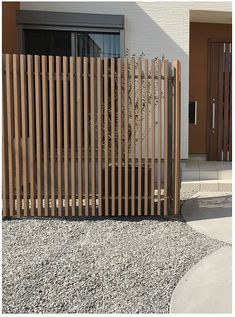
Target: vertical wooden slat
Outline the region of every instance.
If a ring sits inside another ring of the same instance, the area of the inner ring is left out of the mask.
[[[223,160],[226,161],[227,161],[228,146],[228,130],[229,126],[228,125],[229,121],[228,120],[229,100],[229,76],[228,63],[229,47],[229,43],[225,43],[225,67],[224,71],[225,71],[224,90],[224,121],[223,138],[224,142],[223,155]]]
[[[115,76],[115,61],[113,57],[111,60],[111,119],[112,123],[111,128],[111,146],[112,156],[111,160],[112,164],[112,209],[112,216],[115,216],[115,201],[116,203],[115,194],[116,191],[115,186],[115,172],[116,168],[115,163]]]
[[[129,138],[128,123],[129,115],[128,106],[129,108],[128,101],[128,58],[125,58],[124,63],[124,104],[125,112],[124,110],[125,120],[125,168],[125,216],[128,216],[129,212],[128,206],[129,198],[129,181],[128,177],[129,169]]]
[[[68,112],[68,59],[67,57],[63,57],[63,104],[64,124],[64,179],[65,199],[65,216],[69,216],[69,156],[68,158],[69,152],[69,124],[68,119],[69,121]]]
[[[132,175],[131,182],[132,194],[131,192],[132,200],[132,205],[131,203],[132,208],[131,211],[132,209],[131,215],[134,216],[135,214],[135,194],[136,196],[135,189],[136,186],[135,181],[135,156],[135,60],[133,57],[131,60],[131,101],[132,121],[132,142],[131,140],[132,146],[132,150],[131,154],[132,160]]]
[[[2,93],[2,180],[3,202],[3,207],[2,216],[4,217],[9,216],[9,203],[8,199],[9,187],[9,180],[8,159],[8,146],[7,125],[7,111],[6,90],[6,56],[7,55],[3,54],[2,63],[3,74],[2,79],[3,84]]]
[[[162,64],[160,60],[158,62],[158,200],[157,211],[157,215],[161,215],[161,166],[162,148],[162,94],[161,86],[162,82],[161,78],[162,70]]]
[[[168,60],[165,60],[164,63],[164,216],[168,216],[168,186],[167,182],[168,178]]]
[[[95,93],[94,88],[95,90],[94,73],[94,62],[95,62],[93,57],[91,57],[90,60],[90,97],[91,117],[91,189],[92,209],[92,216],[95,216],[96,210],[96,187],[95,168],[95,98]]]
[[[149,117],[148,108],[148,101],[149,103],[148,96],[148,61],[149,60],[145,59],[145,135],[144,139],[145,151],[145,182],[144,180],[145,188],[145,200],[144,198],[145,203],[144,214],[147,215],[148,215],[148,200],[149,202],[148,195],[149,190],[148,185],[148,138],[149,140],[148,133],[149,133],[148,128],[148,115]]]
[[[88,150],[89,152],[88,145],[88,58],[84,57],[83,62],[84,60],[84,72],[83,76],[84,80],[84,152],[85,168],[84,172],[85,172],[84,178],[85,184],[85,216],[88,216],[89,210],[89,186],[88,188],[89,180],[89,174],[88,155]]]
[[[229,79],[230,77],[229,86],[229,105],[230,109],[229,126],[230,135],[229,142],[229,159],[231,162],[232,158],[232,43],[229,43],[229,65],[230,63],[229,70]]]
[[[174,131],[175,129],[174,136],[175,134],[174,143],[174,215],[178,215],[180,208],[180,155],[181,147],[180,138],[181,130],[180,132],[181,126],[181,66],[179,61],[177,60],[178,61],[174,61],[174,67],[175,89],[175,99],[174,106],[175,104],[174,115]]]
[[[56,111],[57,139],[57,162],[58,182],[58,216],[62,216],[62,212],[63,208],[62,203],[62,115],[61,90],[61,57],[56,56],[56,105],[57,111]]]
[[[55,100],[54,79],[54,58],[53,56],[49,56],[49,93],[50,113],[50,169],[51,175],[50,173],[51,183],[51,216],[55,216],[56,207],[55,200]]]
[[[139,57],[138,64],[138,216],[140,216],[142,212],[141,208],[142,202],[142,61]]]
[[[12,91],[12,80],[11,76],[12,64],[12,56],[8,54],[6,54],[6,88],[7,110],[7,121],[8,135],[8,151],[9,181],[9,198],[10,216],[13,217],[14,215],[15,208],[14,195],[14,161],[13,163],[14,158],[13,143],[14,142],[13,135],[13,112]]]
[[[29,161],[30,169],[30,195],[31,207],[30,212],[31,216],[34,216],[35,210],[35,114],[33,92],[34,89],[33,84],[33,59],[31,55],[27,55],[27,65],[28,79],[27,77],[28,85],[28,100],[29,122],[29,129],[30,147],[29,152],[30,150],[30,157]]]
[[[152,60],[151,67],[151,139],[151,155],[151,204],[151,213],[152,217],[155,213],[154,207],[155,187],[155,60]]]
[[[118,108],[118,215],[121,216],[122,214],[122,63],[121,59],[118,59]]]
[[[104,58],[104,140],[105,160],[105,217],[109,215],[109,183],[108,171],[109,157],[108,147],[109,148],[108,140],[109,136],[108,121],[108,62],[107,58]]]
[[[43,56],[41,57],[42,67],[42,95],[43,117],[43,149],[44,175],[44,189],[45,211],[45,216],[49,216],[49,190],[48,186],[49,176],[48,171],[49,173],[48,158],[48,150],[49,146],[48,141],[49,137],[48,124],[48,91],[47,84],[48,86],[47,69],[47,56]]]
[[[77,56],[77,71],[76,69],[77,77],[77,130],[78,134],[77,136],[78,156],[78,186],[79,206],[79,210],[78,212],[79,216],[82,216],[83,205],[82,192],[82,121],[83,123],[82,116],[82,72],[81,66],[82,68],[81,62],[81,58]]]
[[[21,168],[20,157],[21,155],[20,150],[21,152],[20,145],[20,105],[19,84],[19,59],[18,55],[14,54],[13,55],[13,76],[14,108],[14,117],[15,139],[15,159],[16,181],[16,186],[17,208],[17,216],[20,217],[21,215]]]
[[[99,210],[98,215],[101,216],[102,214],[102,119],[101,90],[101,59],[97,57],[97,104],[98,112],[97,116],[98,126],[98,194],[99,206]]]
[[[41,86],[40,81],[41,83],[40,68],[40,57],[38,56],[34,56],[35,79],[35,100],[36,122],[36,159],[37,181],[37,190],[38,212],[38,216],[42,216],[42,142],[41,138],[42,134],[42,129],[41,108]]]
[[[220,160],[222,159],[222,155],[223,129],[223,82],[224,78],[223,74],[224,60],[224,47],[223,43],[219,43],[218,48],[219,46],[219,52],[218,75],[219,79],[218,84],[219,87],[218,92],[218,100],[217,104],[221,106],[217,106],[218,116],[218,123],[217,132],[218,136],[217,141],[217,159]]]
[[[27,109],[26,105],[27,103],[26,82],[26,60],[25,55],[20,55],[20,80],[21,100],[22,122],[22,156],[23,178],[23,184],[24,206],[24,216],[28,216],[28,148],[27,144],[28,134],[28,122]]]
[[[74,61],[74,57],[70,57],[70,121],[71,141],[71,186],[72,206],[72,214],[73,218],[75,216],[76,208],[76,180],[75,173],[76,175],[75,158],[75,135],[76,131],[75,120],[75,76],[74,69],[75,65]]]

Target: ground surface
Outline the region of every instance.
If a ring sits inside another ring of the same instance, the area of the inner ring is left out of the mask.
[[[227,246],[219,249],[206,257],[205,257],[189,270],[178,283],[173,293],[171,300],[170,313],[177,314],[215,314],[213,315],[222,314],[232,314],[232,246]]]
[[[132,219],[122,220],[93,220],[77,221],[42,219],[27,220],[3,221],[3,313],[149,313],[168,313],[172,293],[180,278],[196,263],[201,259],[226,244],[207,237],[195,231],[182,221],[167,221],[152,219]]]

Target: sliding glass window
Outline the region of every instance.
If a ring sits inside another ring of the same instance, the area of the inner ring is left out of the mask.
[[[25,54],[40,55],[69,56],[91,57],[112,58],[112,57],[117,58],[121,56],[123,52],[121,52],[121,39],[120,30],[104,32],[100,31],[74,31],[56,30],[34,29],[27,28],[23,30],[23,50]]]

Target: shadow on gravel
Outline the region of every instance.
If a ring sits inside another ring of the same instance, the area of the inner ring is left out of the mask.
[[[159,216],[125,216],[127,217],[119,216],[92,216],[84,217],[86,216],[74,217],[42,217],[31,217],[11,218],[7,217],[3,218],[3,221],[9,221],[9,220],[13,221],[34,220],[46,221],[51,220],[63,221],[76,222],[88,221],[95,222],[109,221],[126,222],[140,222],[148,220],[159,222],[165,222],[172,221],[185,222],[185,221],[181,215],[177,216],[171,216],[167,217]]]

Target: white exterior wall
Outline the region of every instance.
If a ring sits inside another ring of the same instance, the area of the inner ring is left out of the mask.
[[[56,11],[65,12],[112,14],[118,14],[125,15],[125,48],[129,49],[130,55],[134,54],[138,56],[143,52],[149,58],[160,57],[164,56],[171,61],[178,58],[182,63],[182,128],[181,132],[182,138],[181,156],[184,160],[188,158],[188,114],[189,60],[189,34],[190,10],[227,11],[232,11],[232,2],[197,2],[192,2],[21,2],[20,8],[24,10]]]

